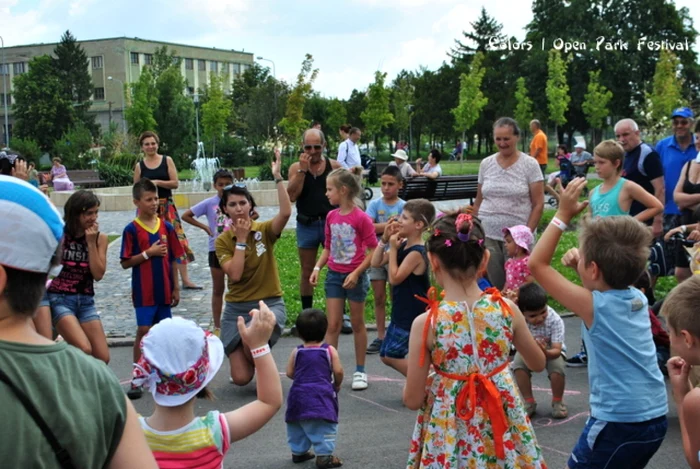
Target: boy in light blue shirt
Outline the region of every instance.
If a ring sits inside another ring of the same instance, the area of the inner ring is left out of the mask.
[[[583,286],[572,283],[550,266],[559,238],[573,217],[587,208],[587,202],[578,202],[587,180],[580,178],[571,182],[562,194],[557,213],[530,255],[529,267],[534,277],[552,297],[583,320],[583,335],[588,355],[590,398],[590,416],[568,461],[569,469],[613,467],[619,469],[644,467],[660,447],[667,430],[666,414],[668,410],[666,390],[662,374],[658,368],[645,295],[632,286],[645,268],[652,236],[646,226],[629,216],[607,217],[584,223],[579,236],[580,249],[571,249],[562,259],[563,264],[577,269]]]

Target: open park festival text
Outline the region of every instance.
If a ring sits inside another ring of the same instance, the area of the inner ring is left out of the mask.
[[[645,50],[656,51],[662,50],[679,51],[689,51],[691,47],[687,39],[681,41],[655,40],[645,37],[639,38],[636,43],[619,39],[615,40],[600,35],[592,44],[584,41],[566,40],[560,38],[556,38],[552,40],[542,39],[539,45],[542,50],[554,49],[563,51],[564,53],[576,51],[594,50],[611,51]],[[528,51],[532,50],[535,46],[532,41],[516,41],[506,40],[504,41],[496,37],[492,37],[489,41],[488,50],[517,50]]]

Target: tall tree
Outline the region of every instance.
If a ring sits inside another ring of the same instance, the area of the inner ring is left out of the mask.
[[[339,127],[347,123],[347,110],[344,104],[337,97],[330,100],[328,107],[328,116],[325,123],[325,134],[327,139],[333,141],[338,141],[339,137]]]
[[[608,105],[613,96],[611,91],[600,83],[600,70],[589,72],[589,79],[588,90],[585,96],[585,100],[582,104],[582,109],[590,125],[594,130],[594,145],[598,142],[595,131],[601,129],[606,118],[610,114]]]
[[[455,59],[460,60],[467,56],[472,56],[478,52],[484,53],[493,49],[490,45],[501,44],[506,40],[507,36],[502,33],[503,26],[493,18],[489,16],[485,8],[482,6],[479,18],[474,22],[470,22],[471,32],[464,31],[462,34],[467,41],[465,44],[459,40],[455,40],[456,46],[451,50],[450,55]]]
[[[89,62],[87,55],[70,31],[66,31],[62,36],[60,41],[53,50],[55,57],[53,64],[57,74],[63,86],[63,95],[66,100],[72,103],[76,120],[82,122],[95,138],[99,135],[99,126],[95,121],[95,115],[88,112],[92,104],[91,97],[93,93],[93,85],[90,73]]]
[[[157,130],[157,124],[154,114],[154,109],[158,106],[158,101],[154,77],[147,66],[142,71],[137,82],[131,83],[129,87],[128,100],[128,105],[124,115],[128,125],[129,132],[136,137],[141,133],[147,130]]]
[[[471,129],[478,119],[482,110],[489,100],[485,97],[481,87],[482,81],[485,74],[485,69],[481,66],[485,56],[481,52],[477,52],[472,61],[469,68],[469,73],[462,73],[460,77],[460,82],[459,101],[457,106],[451,111],[455,118],[455,130],[462,132],[462,140],[466,141],[465,136],[466,132]]]
[[[375,151],[378,152],[378,147],[379,137],[383,129],[394,121],[394,117],[390,111],[389,106],[389,92],[385,86],[386,73],[375,71],[375,82],[370,84],[366,96],[366,105],[365,110],[361,113],[361,117],[365,124],[365,131],[370,135],[374,137],[375,145]]]
[[[555,132],[558,138],[558,126],[567,122],[566,113],[568,109],[571,98],[569,94],[569,87],[566,77],[567,65],[560,52],[553,49],[549,51],[548,66],[548,78],[546,86],[546,91],[549,113],[549,119],[555,123]]]
[[[680,60],[676,55],[669,51],[662,50],[654,72],[651,92],[645,94],[647,105],[645,119],[647,130],[652,140],[662,137],[669,126],[669,116],[675,108],[683,104],[682,96],[683,82],[680,72]]]
[[[533,103],[528,94],[528,91],[526,87],[526,81],[524,77],[520,77],[516,82],[516,87],[515,96],[516,106],[514,112],[514,117],[521,129],[528,129],[530,120],[532,119],[533,114],[532,105]],[[521,138],[521,142],[523,147],[523,151],[525,151],[525,138]]]
[[[29,71],[14,78],[14,96],[13,111],[15,119],[14,130],[18,138],[34,139],[44,151],[50,150],[54,144],[72,125],[74,121],[74,111],[71,100],[66,98],[64,86],[56,72],[53,59],[47,55],[34,57],[29,63]]]
[[[403,69],[397,76],[392,84],[391,103],[392,112],[395,118],[393,127],[396,132],[395,136],[397,140],[409,140],[409,125],[411,122],[411,111],[414,99],[414,92],[415,88],[412,82],[413,78],[413,74]]]
[[[314,82],[318,74],[318,69],[313,69],[313,58],[311,54],[306,54],[305,58],[302,64],[301,70],[297,77],[296,84],[289,96],[287,102],[285,116],[279,124],[289,144],[299,144],[304,130],[308,127],[309,121],[303,118],[304,112],[304,106],[305,102],[312,92]]]
[[[224,94],[222,78],[214,72],[210,73],[210,83],[208,89],[208,101],[202,105],[202,114],[201,118],[203,133],[205,137],[212,145],[212,156],[215,156],[216,140],[223,136],[227,127],[227,123],[232,111],[231,101]]]

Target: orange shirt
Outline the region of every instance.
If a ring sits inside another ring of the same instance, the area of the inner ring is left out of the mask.
[[[530,145],[530,156],[535,157],[538,148],[540,152],[537,158],[538,164],[545,165],[548,163],[547,152],[547,138],[544,132],[540,129],[534,135]]]

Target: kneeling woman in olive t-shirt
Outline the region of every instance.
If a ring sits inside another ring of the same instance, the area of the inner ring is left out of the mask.
[[[233,185],[224,189],[221,200],[221,209],[232,221],[230,230],[224,232],[217,238],[215,246],[218,260],[228,279],[228,291],[225,297],[225,306],[221,321],[221,338],[230,361],[231,377],[234,383],[241,386],[250,382],[254,375],[253,358],[250,351],[241,341],[237,327],[238,316],[243,317],[247,323],[251,318],[248,312],[259,307],[259,301],[263,299],[277,319],[277,324],[270,340],[270,345],[274,345],[280,336],[286,320],[286,313],[276,260],[274,256],[274,247],[291,215],[291,203],[280,173],[281,162],[278,151],[276,160],[272,165],[272,172],[277,186],[279,205],[279,213],[271,220],[259,222],[250,219],[256,204],[246,188]]]

